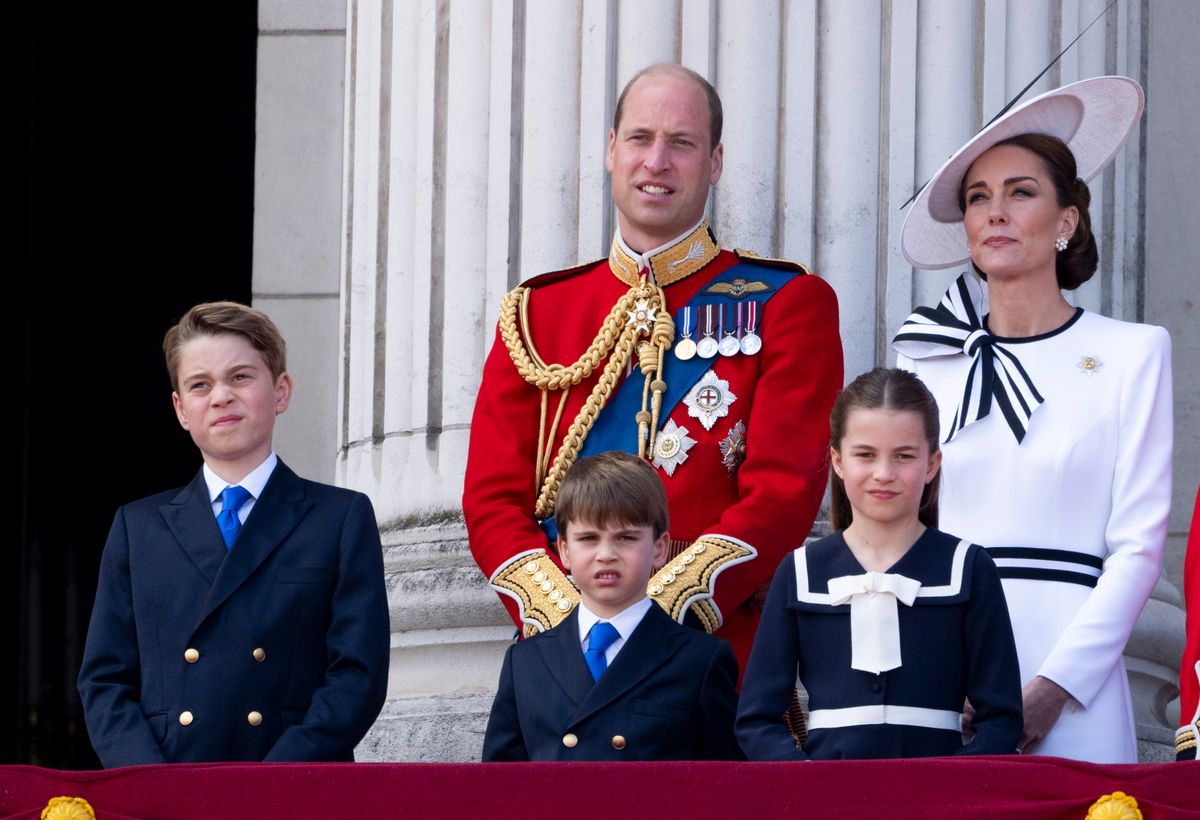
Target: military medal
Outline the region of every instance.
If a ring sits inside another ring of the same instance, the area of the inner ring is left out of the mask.
[[[674,348],[675,357],[680,360],[688,360],[694,357],[697,351],[697,345],[691,338],[693,330],[692,308],[685,306],[681,312],[681,318],[682,338],[676,344]]]
[[[753,301],[746,302],[747,318],[745,331],[741,337],[740,348],[745,355],[755,355],[762,349],[762,339],[756,334],[757,320],[757,311],[758,303]]]
[[[714,322],[713,311],[714,305],[704,305],[705,319],[705,325],[702,339],[697,344],[697,351],[698,355],[704,358],[712,358],[717,355],[720,346],[714,336],[716,332]]]
[[[673,420],[669,420],[656,437],[653,450],[653,465],[665,471],[668,476],[673,476],[675,469],[687,459],[687,453],[697,442],[688,436],[688,432],[686,428],[678,426]]]
[[[706,430],[711,430],[717,419],[728,415],[729,406],[738,399],[730,390],[728,381],[718,378],[711,368],[691,389],[683,401],[688,408],[689,416],[698,419]]]
[[[655,320],[656,309],[650,306],[648,299],[639,299],[635,305],[635,309],[626,311],[628,317],[626,325],[635,325],[637,330],[648,333]]]
[[[735,472],[745,458],[745,445],[746,427],[744,421],[739,420],[730,430],[723,440],[719,442],[719,447],[722,454],[722,461],[730,474]]]
[[[721,355],[726,357],[736,355],[740,350],[739,341],[736,334],[736,329],[726,332],[724,328],[724,320],[726,309],[726,305],[719,306],[721,319],[719,329],[719,331],[722,335],[719,345],[719,351]],[[731,304],[729,307],[732,320],[733,308]],[[740,308],[740,304],[736,307]]]

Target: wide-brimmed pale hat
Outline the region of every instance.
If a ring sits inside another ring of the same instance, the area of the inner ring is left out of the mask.
[[[1103,76],[1079,81],[1045,93],[1011,110],[981,131],[953,155],[935,174],[916,198],[902,228],[901,249],[904,256],[915,268],[940,269],[963,263],[969,258],[962,211],[959,206],[959,192],[963,177],[975,159],[997,143],[1019,134],[1036,133],[1058,137],[1066,143],[1075,156],[1078,176],[1087,183],[1106,167],[1129,139],[1144,109],[1144,93],[1137,81],[1121,76]]]

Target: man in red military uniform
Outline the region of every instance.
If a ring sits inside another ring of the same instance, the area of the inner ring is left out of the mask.
[[[770,579],[782,555],[804,542],[825,489],[830,410],[843,378],[836,298],[827,284],[798,265],[720,249],[703,215],[708,192],[722,174],[721,101],[706,80],[679,65],[650,66],[629,82],[618,101],[606,156],[619,227],[608,259],[529,280],[506,297],[474,413],[463,503],[472,553],[517,620],[529,629],[547,629],[565,617],[579,597],[547,547],[553,537],[553,503],[559,481],[577,457],[614,448],[642,454],[654,464],[668,491],[672,557],[648,584],[649,596],[680,621],[688,617],[729,640],[744,667],[760,613],[754,594]]]

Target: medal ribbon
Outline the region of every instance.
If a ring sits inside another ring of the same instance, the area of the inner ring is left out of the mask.
[[[979,313],[982,302],[982,288],[975,275],[961,274],[950,287],[935,308],[920,307],[906,319],[893,341],[893,348],[902,355],[915,359],[962,354],[973,359],[946,443],[967,426],[988,416],[994,399],[1019,445],[1027,433],[1032,414],[1044,401],[1027,372],[1013,353],[1002,346],[983,328]]]

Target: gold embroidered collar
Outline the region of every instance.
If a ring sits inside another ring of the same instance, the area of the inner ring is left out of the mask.
[[[631,287],[637,285],[640,263],[647,263],[653,275],[653,281],[661,287],[665,287],[681,280],[704,267],[720,253],[720,247],[713,240],[707,219],[703,219],[692,231],[667,245],[640,256],[632,254],[624,245],[618,231],[613,240],[609,260],[610,268],[617,278]]]

